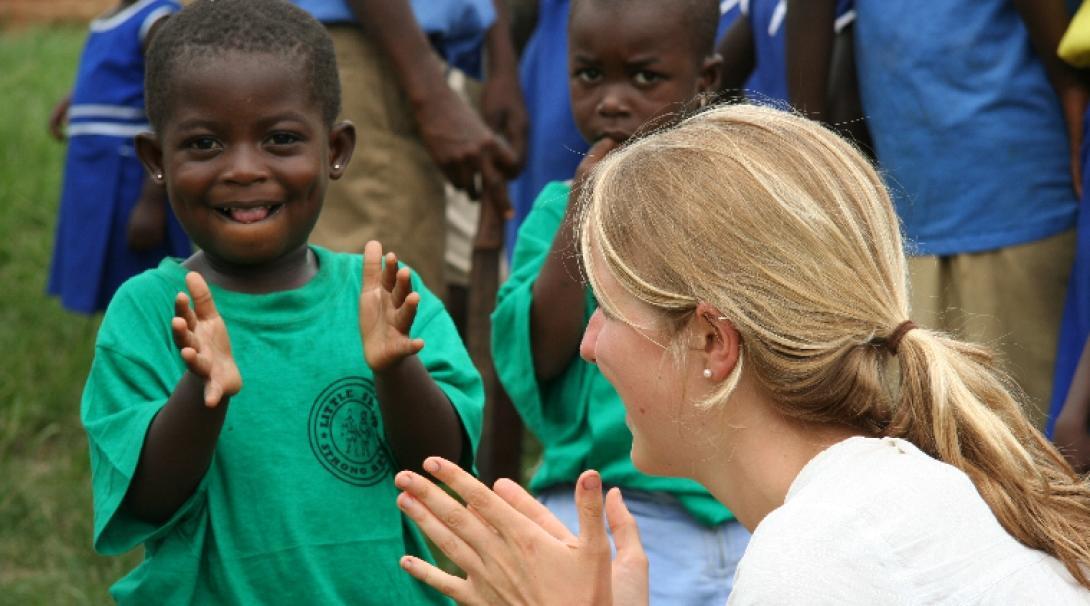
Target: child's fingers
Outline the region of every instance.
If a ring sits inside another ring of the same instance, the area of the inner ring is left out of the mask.
[[[420,301],[420,297],[419,293],[412,292],[407,295],[402,305],[396,310],[394,320],[394,326],[396,330],[402,334],[408,335],[417,312]]]
[[[500,478],[494,483],[493,491],[516,510],[531,520],[555,538],[562,541],[570,541],[576,538],[567,527],[549,510],[522,487],[510,479]]]
[[[214,381],[210,380],[206,382],[204,391],[205,405],[208,408],[214,408],[218,406],[222,400],[224,395],[224,391],[220,385]]]
[[[203,277],[197,272],[189,272],[185,278],[186,285],[192,298],[196,316],[199,319],[203,320],[218,317],[218,313],[209,288]]]
[[[195,351],[199,345],[193,333],[184,318],[178,317],[174,317],[171,321],[171,327],[173,339],[176,346],[179,350],[189,348]]]
[[[376,287],[381,284],[382,265],[382,245],[377,241],[373,240],[366,243],[363,255],[362,286],[365,291]]]
[[[413,577],[461,604],[473,604],[469,582],[464,579],[451,575],[427,562],[411,556],[404,556],[400,561],[401,567]]]
[[[190,305],[190,299],[184,292],[180,292],[176,295],[175,302],[175,316],[184,320],[189,330],[193,330],[196,325],[196,317]]]
[[[392,290],[391,300],[394,307],[399,308],[403,305],[407,296],[412,292],[411,283],[411,272],[408,267],[403,267],[396,272],[396,281]]]
[[[390,252],[385,255],[385,263],[382,274],[382,287],[388,292],[392,292],[395,288],[398,271],[397,264],[397,257],[395,253]]]

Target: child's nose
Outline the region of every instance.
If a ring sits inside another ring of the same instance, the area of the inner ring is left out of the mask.
[[[250,146],[236,146],[229,155],[227,169],[222,176],[225,181],[238,184],[247,184],[264,180],[268,177],[267,167],[261,156],[261,151]]]
[[[583,359],[591,363],[596,363],[596,347],[598,335],[602,322],[602,312],[596,309],[589,321],[580,344],[580,354]]]
[[[628,104],[625,102],[624,95],[619,86],[607,86],[603,92],[598,104],[596,110],[599,115],[613,117],[623,115],[628,112]]]

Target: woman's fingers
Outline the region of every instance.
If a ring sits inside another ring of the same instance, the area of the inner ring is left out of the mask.
[[[624,504],[620,489],[615,487],[608,492],[605,502],[605,511],[612,537],[617,549],[617,558],[633,563],[642,562],[646,568],[646,556],[640,537],[638,526],[634,518]]]
[[[517,483],[509,479],[501,478],[494,483],[494,492],[517,511],[528,518],[556,539],[565,542],[575,541],[575,537],[567,527],[548,509]]]
[[[591,470],[582,472],[577,482],[575,492],[575,502],[579,515],[579,539],[587,547],[594,550],[604,549],[608,555],[610,547],[603,517],[603,503],[601,478],[598,472]]]
[[[413,577],[462,604],[472,604],[476,603],[468,581],[447,573],[427,562],[411,556],[403,556],[400,562],[401,567]]]
[[[449,497],[445,497],[455,506],[438,505],[434,510],[431,505],[443,499],[429,499],[431,503],[424,502],[405,491],[397,497],[398,506],[432,541],[450,560],[467,572],[480,571],[483,565],[479,550],[462,538],[464,534],[473,534],[466,526],[480,524],[479,520],[470,520],[473,516]],[[414,484],[427,481],[419,476],[412,478]],[[434,491],[443,492],[433,485]],[[400,472],[399,480],[403,474],[412,472]],[[485,532],[482,526],[477,532]]]
[[[458,494],[465,502],[467,507],[505,538],[509,539],[534,533],[541,533],[541,529],[535,524],[515,510],[485,485],[455,464],[440,457],[430,457],[424,461],[423,469]]]

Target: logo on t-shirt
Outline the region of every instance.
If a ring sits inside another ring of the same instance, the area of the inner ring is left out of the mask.
[[[372,381],[361,377],[346,377],[336,381],[323,390],[312,405],[308,424],[310,445],[316,457],[323,466],[338,479],[357,486],[371,486],[391,474],[391,468],[382,434],[380,412]]]

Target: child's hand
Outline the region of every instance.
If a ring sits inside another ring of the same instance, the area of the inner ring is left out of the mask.
[[[603,137],[593,144],[584,156],[577,168],[574,176],[572,190],[574,195],[570,199],[577,200],[582,187],[596,165],[609,153],[621,145],[624,141],[617,141],[608,137]],[[573,208],[579,205],[571,204],[568,208]]]
[[[48,126],[51,134],[57,141],[64,141],[65,138],[64,127],[67,121],[67,113],[71,103],[71,96],[69,93],[56,104],[51,113]]]
[[[214,304],[209,288],[201,275],[192,271],[185,276],[186,285],[193,298],[195,310],[189,306],[189,297],[184,293],[178,293],[175,302],[175,315],[171,324],[175,343],[190,372],[202,378],[205,384],[204,392],[205,406],[213,408],[240,391],[242,384],[240,374],[232,355],[230,342],[226,327]]]
[[[421,296],[411,290],[409,268],[398,269],[396,255],[392,253],[386,255],[384,268],[382,246],[378,241],[369,241],[364,248],[362,287],[359,302],[360,329],[366,362],[373,371],[378,372],[385,370],[397,362],[420,351],[424,345],[424,340],[410,338],[409,334]]]

